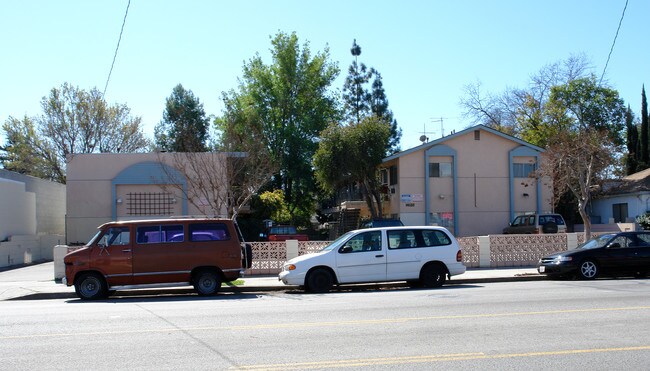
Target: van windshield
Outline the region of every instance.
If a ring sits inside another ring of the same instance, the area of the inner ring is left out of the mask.
[[[331,251],[329,250],[337,249],[345,243],[354,233],[352,232],[347,232],[328,245],[323,248],[320,252]]]
[[[96,233],[89,241],[85,246],[90,246],[94,244],[98,239],[102,231],[100,230],[99,229]]]

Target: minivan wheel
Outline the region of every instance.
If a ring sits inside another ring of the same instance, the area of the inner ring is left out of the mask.
[[[586,280],[594,279],[596,278],[599,272],[597,264],[594,261],[590,260],[585,260],[580,264],[578,272],[579,276],[583,279],[588,279]]]
[[[306,284],[307,289],[312,292],[317,293],[323,293],[327,292],[332,288],[334,281],[331,273],[325,269],[319,268],[309,273]]]
[[[199,295],[203,296],[207,296],[216,294],[221,286],[221,280],[218,274],[212,271],[200,271],[196,276],[193,283],[195,289]]]
[[[434,288],[441,287],[445,283],[446,277],[446,273],[443,268],[436,264],[429,264],[422,269],[420,276],[420,281],[424,287],[430,288]]]
[[[78,297],[83,300],[92,300],[101,299],[107,297],[108,293],[107,285],[103,277],[96,273],[84,273],[78,277],[75,282],[75,291]]]

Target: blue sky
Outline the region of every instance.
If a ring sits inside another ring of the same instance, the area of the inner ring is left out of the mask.
[[[165,101],[176,84],[181,83],[201,100],[207,113],[218,115],[222,111],[221,92],[236,88],[243,64],[257,53],[269,64],[270,37],[280,31],[297,34],[301,43],[308,42],[313,53],[329,47],[331,60],[338,63],[342,72],[332,88],[341,90],[351,59],[350,48],[354,38],[363,49],[359,61],[377,69],[382,75],[390,107],[403,131],[402,150],[420,144],[418,139],[425,129],[432,140],[441,136],[441,117],[445,134],[468,127],[472,123],[463,118],[459,103],[465,85],[480,80],[484,92],[499,93],[510,87],[526,87],[530,76],[547,64],[563,60],[574,54],[585,53],[598,77],[602,74],[626,0],[471,1],[467,0],[435,1],[332,0],[325,2],[299,0],[251,1],[172,1],[132,0],[118,54],[106,94],[108,103],[124,103],[130,107],[133,115],[142,117],[146,135],[152,138],[154,125],[161,120]],[[67,82],[87,90],[95,87],[103,91],[110,68],[128,0],[94,1],[21,1],[1,3],[0,122],[10,117],[41,115],[40,100],[53,88]],[[636,114],[640,113],[642,84],[650,84],[650,25],[650,0],[630,0],[605,77]]]

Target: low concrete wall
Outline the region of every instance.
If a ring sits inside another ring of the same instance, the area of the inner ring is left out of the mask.
[[[53,247],[64,241],[64,235],[14,235],[4,242],[0,242],[0,267],[5,267],[14,265],[27,264],[41,260],[54,260]]]

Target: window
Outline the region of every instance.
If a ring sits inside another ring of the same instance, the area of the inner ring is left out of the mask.
[[[445,163],[430,163],[429,166],[429,177],[451,177],[452,175],[452,164],[449,162]]]
[[[480,141],[480,130],[475,130],[474,133],[474,139],[478,141],[479,139]]]
[[[183,225],[155,225],[153,226],[143,226],[137,228],[136,237],[136,242],[140,244],[167,242],[183,242],[184,240]]]
[[[114,245],[129,245],[130,241],[130,233],[128,227],[114,227],[108,229],[99,242],[99,244],[107,247]]]
[[[127,193],[127,215],[132,216],[164,215],[172,215],[174,210],[173,205],[175,203],[175,199],[171,193],[153,193],[140,192],[136,193]]]
[[[381,251],[382,248],[381,231],[374,231],[372,232],[367,232],[356,235],[349,240],[339,249],[339,253],[353,253],[371,251]]]
[[[514,163],[513,166],[513,176],[516,178],[528,178],[535,170],[535,164],[527,163]]]
[[[381,183],[385,185],[389,184],[389,179],[388,170],[386,169],[381,169],[380,172]]]
[[[216,241],[229,240],[230,236],[227,228],[225,224],[221,223],[199,223],[197,224],[190,224],[189,229],[190,237],[190,241],[194,242],[205,241]]]
[[[398,183],[398,170],[397,166],[390,166],[389,169],[389,185],[394,185]]]
[[[422,230],[419,229],[415,230],[401,230],[387,231],[389,248],[390,249],[420,248],[447,245],[451,245],[451,240],[445,232],[438,230]]]
[[[425,247],[436,246],[449,245],[451,244],[451,240],[447,234],[442,231],[436,230],[423,230],[422,233],[423,242]]]
[[[616,223],[624,223],[628,216],[628,204],[626,203],[617,203],[619,204],[614,204],[612,205],[613,211],[613,217]]]
[[[270,234],[280,234],[293,235],[297,234],[297,231],[295,226],[275,226],[270,228],[269,233]]]
[[[388,231],[388,241],[389,249],[401,249],[406,248],[417,247],[416,239],[414,231],[410,230],[398,230],[394,231]]]
[[[430,225],[441,226],[453,231],[454,223],[454,216],[453,212],[437,212],[435,213],[430,213]]]
[[[650,233],[641,233],[637,234],[637,236],[638,241],[637,244],[638,246],[642,246],[646,247],[650,246]]]
[[[630,247],[634,245],[632,241],[628,237],[624,236],[618,236],[610,242],[609,246],[611,246],[618,243],[618,247],[623,248],[625,248]]]
[[[184,230],[182,225],[162,225],[161,228],[161,240],[168,242],[184,242]]]

